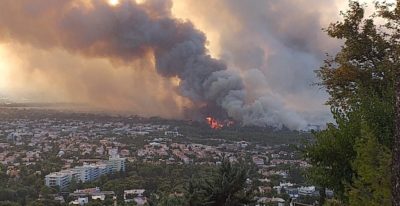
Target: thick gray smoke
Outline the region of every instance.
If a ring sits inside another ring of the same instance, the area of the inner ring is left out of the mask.
[[[191,111],[190,114],[199,115],[214,115],[216,110],[223,111],[221,115],[226,115],[244,124],[265,125],[280,127],[285,126],[291,129],[303,129],[307,127],[308,122],[297,113],[290,110],[281,110],[283,102],[270,95],[258,96],[249,102],[242,77],[227,68],[225,63],[210,56],[206,48],[206,36],[189,22],[180,20],[173,17],[170,12],[172,3],[166,0],[148,0],[143,4],[138,4],[134,1],[126,0],[116,7],[111,7],[106,1],[92,0],[85,3],[74,0],[43,0],[39,1],[25,0],[1,0],[0,5],[0,37],[41,48],[60,48],[89,57],[99,57],[106,58],[119,63],[128,64],[137,59],[148,57],[149,53],[153,55],[156,68],[159,74],[165,77],[178,77],[181,81],[179,86],[181,95],[189,98],[193,103],[195,112]],[[254,69],[247,75],[256,77],[264,74],[258,70]],[[258,82],[263,85],[265,77]],[[245,59],[242,64],[246,64]]]
[[[218,45],[210,45],[214,47],[220,47],[219,56],[232,68],[236,69],[242,75],[247,93],[247,102],[254,102],[264,99],[262,104],[265,109],[267,119],[273,122],[282,122],[286,125],[295,125],[300,122],[306,122],[319,125],[331,120],[329,109],[324,104],[327,98],[327,94],[312,84],[318,81],[313,71],[321,66],[326,53],[334,54],[340,48],[341,42],[330,38],[321,30],[338,19],[339,10],[345,10],[346,0],[328,0],[324,1],[316,0],[253,0],[249,1],[235,0],[184,0],[177,9],[182,13],[179,17],[193,19],[196,25],[214,35],[213,39],[217,39]],[[253,118],[246,118],[245,122],[252,123],[261,119]]]

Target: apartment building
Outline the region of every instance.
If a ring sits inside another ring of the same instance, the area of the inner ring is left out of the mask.
[[[57,186],[61,189],[63,189],[69,186],[69,184],[73,178],[78,178],[77,173],[73,171],[69,170],[61,170],[63,171],[51,173],[45,176],[45,182],[46,186],[52,187],[56,187]]]
[[[66,188],[73,179],[77,181],[84,182],[89,182],[95,180],[101,176],[104,175],[119,172],[125,172],[125,164],[126,158],[121,158],[117,155],[114,156],[109,158],[109,160],[104,162],[99,162],[95,164],[85,164],[81,166],[77,166],[71,169],[61,171],[52,173],[45,176],[45,182],[46,186],[53,187],[59,186],[62,189]]]
[[[125,164],[126,158],[122,158],[118,156],[120,155],[115,155],[111,157],[110,157],[107,163],[111,168],[112,172],[112,173],[121,172],[125,172]]]

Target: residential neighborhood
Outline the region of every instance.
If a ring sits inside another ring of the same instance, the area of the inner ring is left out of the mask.
[[[190,135],[183,133],[178,125],[174,125],[155,123],[150,120],[136,117],[120,117],[105,118],[101,115],[78,113],[73,115],[60,112],[48,111],[5,109],[0,112],[11,117],[0,121],[0,161],[6,170],[8,176],[17,178],[21,176],[20,167],[25,166],[30,166],[47,161],[48,154],[53,154],[53,158],[59,162],[60,170],[53,169],[48,173],[39,169],[35,172],[43,177],[43,185],[61,191],[69,191],[71,184],[88,184],[110,175],[120,175],[127,172],[126,165],[137,164],[183,166],[216,167],[224,161],[228,161],[232,163],[246,162],[256,169],[256,175],[250,181],[256,186],[258,202],[263,204],[267,202],[284,202],[288,203],[303,196],[318,197],[319,193],[315,187],[307,184],[295,173],[304,170],[309,167],[308,163],[301,159],[300,153],[289,144],[262,144],[244,139],[239,141],[235,141],[228,138],[213,138],[209,144],[195,140],[191,141]],[[73,200],[73,204],[86,204],[91,199],[95,199],[100,194],[100,200],[104,199],[98,186],[96,192],[76,192],[70,191],[70,197],[78,197]],[[124,193],[124,200],[130,202],[125,198],[134,192],[136,204],[141,204],[137,197],[150,198],[148,193],[135,194],[147,188],[128,188]],[[110,194],[116,191],[108,191],[103,195],[116,197]],[[87,195],[76,195],[75,193],[84,193]],[[55,195],[55,199],[61,199],[59,195]],[[332,196],[334,192],[330,191],[328,195]]]

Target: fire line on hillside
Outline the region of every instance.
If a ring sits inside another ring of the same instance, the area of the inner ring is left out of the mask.
[[[209,128],[216,129],[220,129],[224,127],[228,127],[233,125],[234,123],[233,121],[229,120],[222,121],[218,121],[218,120],[212,117],[207,117],[206,120],[207,124],[211,127]]]

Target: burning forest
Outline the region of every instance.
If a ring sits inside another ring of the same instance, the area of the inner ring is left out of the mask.
[[[47,51],[60,50],[83,58],[108,60],[117,66],[122,65],[128,68],[139,61],[148,60],[146,65],[138,65],[143,70],[155,71],[157,76],[167,80],[176,82],[176,88],[170,87],[179,97],[187,100],[189,104],[176,106],[185,110],[183,117],[203,121],[205,117],[212,128],[218,129],[230,124],[216,119],[232,119],[238,124],[245,125],[270,126],[278,128],[287,127],[291,129],[304,129],[310,124],[307,112],[299,112],[288,106],[285,100],[269,92],[258,93],[248,86],[240,72],[232,68],[224,61],[211,55],[207,47],[208,41],[205,33],[197,29],[192,22],[176,18],[171,11],[173,1],[148,0],[139,2],[131,0],[110,1],[104,0],[44,0],[34,3],[30,0],[2,0],[0,4],[0,32],[1,40],[5,42],[17,42],[22,45],[28,45],[33,48]],[[120,94],[110,89],[100,80],[96,80],[96,70],[80,74],[79,69],[65,68],[58,70],[53,65],[52,70],[41,71],[40,67],[35,68],[36,74],[40,74],[42,79],[46,80],[51,77],[57,77],[71,70],[71,81],[65,81],[66,87],[72,87],[76,83],[75,77],[79,77],[87,89],[74,89],[75,92],[87,91],[82,96],[93,95],[92,88],[99,89],[100,93]],[[264,85],[266,81],[263,71],[257,69],[250,69],[247,77],[249,82],[260,82],[259,85]],[[132,96],[127,88],[127,92],[121,92],[120,96]],[[109,101],[114,100],[113,95],[105,99]],[[102,99],[101,95],[97,95],[93,100]],[[140,76],[135,76],[135,72],[131,75],[140,80]],[[104,80],[109,75],[104,74]],[[211,113],[214,117],[208,117]],[[135,85],[141,87],[146,85]]]
[[[226,127],[230,127],[234,125],[235,123],[234,121],[230,120],[228,120],[220,121],[212,117],[208,117],[204,120],[206,120],[206,123],[211,127],[209,128],[216,129],[220,129]]]

